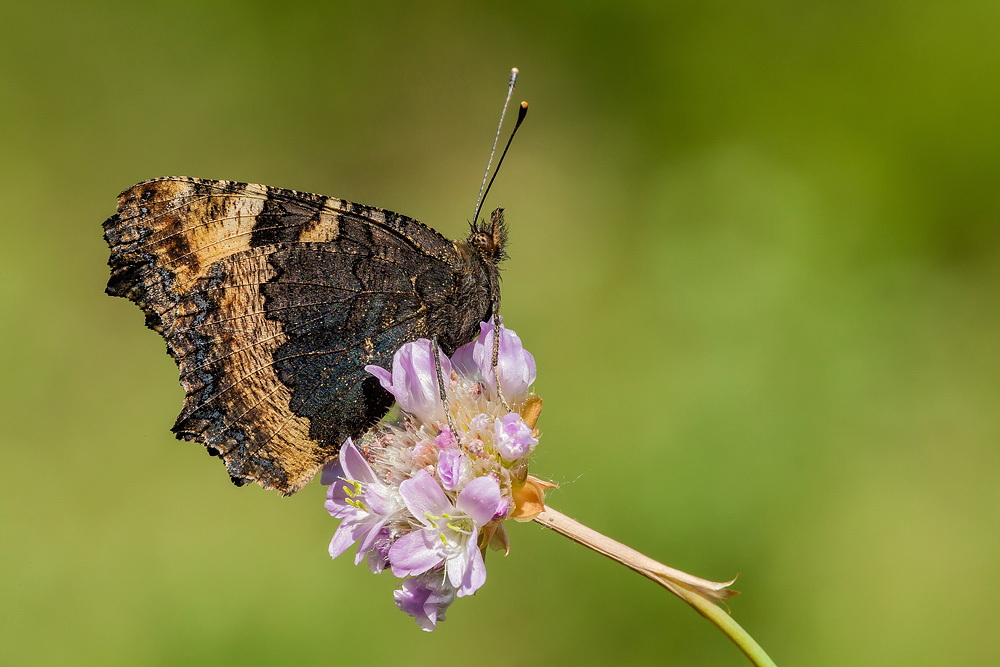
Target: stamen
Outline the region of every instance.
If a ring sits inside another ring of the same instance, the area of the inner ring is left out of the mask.
[[[446,523],[446,526],[453,531],[460,534],[467,535],[471,535],[472,531],[461,527],[460,525],[451,523]]]
[[[370,511],[369,510],[363,502],[349,498],[345,502],[359,510],[366,512]]]

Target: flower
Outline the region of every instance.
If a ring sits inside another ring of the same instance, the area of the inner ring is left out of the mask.
[[[452,433],[450,428],[443,428],[438,436],[434,438],[434,443],[438,448],[443,449],[454,447],[457,445],[457,441]]]
[[[514,332],[500,327],[500,352],[497,370],[507,403],[498,398],[492,365],[493,323],[483,322],[479,339],[457,350],[450,360],[441,354],[441,377],[437,374],[430,341],[423,339],[405,344],[394,354],[391,371],[377,366],[365,367],[395,399],[400,409],[395,418],[380,423],[360,439],[360,447],[347,440],[336,463],[324,469],[322,482],[331,483],[325,507],[342,522],[331,540],[330,553],[334,558],[358,541],[357,564],[365,559],[374,574],[387,569],[403,580],[393,596],[398,608],[413,617],[423,630],[433,630],[456,598],[473,594],[486,582],[485,547],[509,552],[509,542],[503,522],[518,515],[519,490],[525,482],[529,457],[538,441],[534,427],[542,401],[529,390],[535,378],[534,361]],[[446,392],[450,415],[445,415],[442,391]]]
[[[389,551],[389,559],[394,575],[401,577],[421,574],[443,564],[451,585],[455,587],[459,597],[474,593],[486,580],[485,564],[477,544],[479,529],[492,519],[501,500],[500,488],[496,480],[489,476],[478,477],[467,484],[458,495],[457,502],[453,505],[439,485],[425,470],[420,470],[411,479],[402,483],[399,490],[407,507],[419,524],[415,530],[397,539]]]
[[[395,353],[391,372],[378,366],[372,365],[365,366],[366,371],[377,378],[383,388],[391,393],[402,410],[430,421],[444,421],[445,417],[435,365],[431,351],[433,343],[426,339],[420,339],[412,343],[405,344]],[[450,360],[439,349],[439,356],[443,375],[446,379],[451,376],[452,368]]]
[[[378,482],[372,469],[349,437],[340,451],[339,470],[333,469],[328,475],[335,475],[335,481],[329,486],[325,506],[331,515],[342,520],[331,541],[329,549],[332,558],[340,555],[355,542],[360,541],[355,564],[360,563],[375,543],[388,519],[402,507],[397,494],[383,484]]]
[[[520,339],[516,333],[500,325],[500,337],[496,373],[494,373],[492,362],[495,329],[492,320],[480,323],[481,331],[479,337],[473,342],[459,348],[453,357],[455,365],[467,373],[478,372],[492,392],[496,392],[496,376],[499,376],[504,395],[509,403],[517,403],[526,398],[529,386],[534,382],[536,375],[536,368],[533,356],[524,349]]]
[[[498,453],[505,462],[511,463],[528,455],[537,443],[537,439],[532,436],[532,430],[517,413],[511,413],[495,420],[495,440]]]
[[[394,600],[398,608],[405,613],[414,617],[419,627],[426,631],[432,631],[436,626],[437,621],[445,621],[445,611],[455,599],[455,590],[446,580],[438,574],[431,573],[403,580],[401,587],[394,592]]]
[[[441,486],[446,490],[452,491],[460,487],[461,483],[465,477],[467,459],[459,449],[445,449],[439,453],[439,457],[437,467],[437,476],[441,483]]]

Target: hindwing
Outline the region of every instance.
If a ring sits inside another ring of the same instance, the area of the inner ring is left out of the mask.
[[[254,184],[166,177],[139,183],[119,195],[118,212],[104,223],[105,237],[111,249],[109,294],[129,298],[145,312],[147,325],[161,334],[178,366],[186,400],[173,428],[179,438],[203,443],[210,453],[223,457],[229,474],[238,485],[250,480],[287,495],[296,492],[334,455],[346,437],[357,437],[385,414],[393,400],[363,368],[367,363],[389,368],[394,351],[404,342],[435,335],[433,319],[453,304],[459,280],[470,280],[454,243],[416,220],[388,211],[324,196]]]

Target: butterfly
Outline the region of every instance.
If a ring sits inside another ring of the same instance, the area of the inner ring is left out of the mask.
[[[370,364],[390,369],[393,354],[403,343],[420,338],[435,339],[447,355],[477,336],[480,322],[492,317],[499,302],[499,263],[504,259],[507,236],[502,209],[496,209],[487,221],[473,221],[467,238],[453,242],[424,224],[400,214],[331,197],[248,183],[173,177],[140,182],[120,194],[116,213],[104,223],[104,236],[110,248],[108,294],[128,298],[143,310],[147,326],[162,335],[177,365],[186,399],[172,429],[179,439],[201,442],[210,454],[221,458],[236,485],[254,482],[287,496],[299,490],[335,455],[346,438],[360,436],[388,411],[393,399],[363,367]]]

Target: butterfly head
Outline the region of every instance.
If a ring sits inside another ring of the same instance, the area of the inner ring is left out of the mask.
[[[485,259],[495,265],[507,257],[505,250],[507,245],[507,228],[503,216],[503,208],[496,208],[491,214],[489,223],[484,220],[471,224],[471,231],[467,241],[470,246]]]

